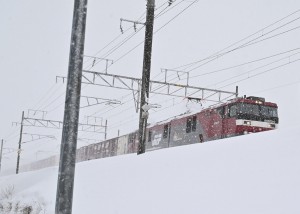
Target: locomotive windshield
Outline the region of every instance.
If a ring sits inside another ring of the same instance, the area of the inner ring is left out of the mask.
[[[259,105],[255,104],[242,103],[238,103],[229,107],[229,116],[232,117],[236,117],[236,116],[241,119],[248,119],[259,120],[275,118],[278,118],[277,108],[268,106]],[[276,119],[277,122],[278,119]]]
[[[265,106],[261,106],[261,113],[263,116],[272,117],[278,117],[277,110],[276,108],[272,107]]]
[[[239,103],[238,106],[238,113],[244,114],[248,114],[255,115],[259,116],[260,114],[259,106],[257,105],[249,104]]]

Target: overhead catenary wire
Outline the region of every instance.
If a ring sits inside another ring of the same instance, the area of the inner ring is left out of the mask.
[[[300,9],[297,9],[297,10],[270,24],[265,27],[264,27],[249,35],[237,41],[214,53],[209,56],[196,61],[179,66],[178,66],[172,69],[181,69],[188,66],[195,64],[196,64],[203,61],[212,58],[210,57],[214,57],[224,51],[240,43],[241,42],[246,40],[259,33],[263,32],[264,30],[269,28],[294,15],[295,14],[300,12]]]
[[[293,56],[298,55],[300,52],[296,52],[298,53],[295,53],[285,57],[279,59],[266,64],[253,69],[251,69],[247,71],[241,73],[230,78],[228,78],[219,82],[213,84],[216,85],[217,85],[231,80],[237,78],[241,76],[248,75],[248,77],[250,73],[261,69],[274,64],[283,60],[289,59]]]
[[[300,17],[298,17],[288,22],[283,24],[280,26],[273,29],[268,32],[266,32],[258,37],[239,46],[223,53],[221,52],[245,40],[270,27],[275,25],[285,19],[299,12],[300,10],[298,10],[288,15],[269,25],[244,38],[232,44],[213,54],[208,57],[202,59],[195,62],[184,65],[179,67],[173,68],[175,70],[185,66],[191,66],[194,64],[198,63],[203,62],[202,64],[196,67],[189,70],[188,72],[192,71],[217,59],[218,59],[223,56],[232,52],[261,42],[275,37],[289,32],[295,30],[296,30],[300,27],[293,28],[288,30],[269,37],[255,42],[255,40],[256,40],[269,34],[292,23],[300,19]],[[169,81],[171,81],[176,79],[178,77],[174,77],[174,78]],[[206,62],[204,62],[206,60],[210,60]],[[187,68],[183,69],[186,70]],[[171,76],[170,74],[169,77]]]
[[[231,85],[241,82],[254,77],[261,75],[270,71],[275,70],[279,68],[283,67],[287,65],[289,65],[296,62],[300,61],[300,58],[299,58],[295,60],[293,60],[288,62],[275,67],[269,69],[258,73],[256,74],[250,75],[247,77],[231,83],[223,86],[221,87],[219,87],[219,89],[224,88]]]
[[[220,69],[210,72],[206,72],[205,74],[212,74],[218,72],[234,68],[249,64],[263,60],[267,59],[284,54],[300,49],[298,48],[283,52],[277,54],[262,58],[248,62],[240,64],[235,66],[231,66],[224,69]],[[163,88],[166,86],[162,85],[164,86],[160,86],[152,90],[155,91]],[[280,61],[280,60],[288,58],[296,54],[293,54],[291,55],[283,58],[279,60],[275,61],[276,62]],[[191,78],[202,76],[204,75],[204,74],[200,74],[200,75],[191,76]],[[175,79],[177,79],[177,77],[171,79],[171,81]],[[261,67],[264,67],[266,66],[270,64],[268,64],[263,66]],[[181,79],[185,79],[187,78],[183,78]],[[210,87],[212,86],[208,86],[206,87]],[[297,54],[299,53],[295,53]],[[257,70],[256,68],[255,70]]]
[[[39,100],[34,106],[33,109],[37,109],[36,108],[44,99],[49,98],[48,95],[55,87],[57,85],[54,83],[50,88]]]
[[[300,46],[299,48],[295,48],[285,51],[284,51],[274,54],[267,56],[252,60],[235,65],[233,65],[223,68],[217,69],[212,71],[208,71],[200,74],[190,76],[190,78],[200,77],[217,73],[224,71],[230,70],[232,69],[241,67],[247,65],[259,62],[276,57],[282,55],[299,50],[300,50]],[[186,77],[181,77],[183,81],[184,79],[185,81]]]
[[[279,85],[278,85],[274,87],[269,88],[257,91],[250,92],[250,94],[256,94],[265,92],[281,88],[288,87],[293,85],[300,84],[300,80],[296,81],[295,81]]]
[[[262,42],[280,35],[290,32],[294,30],[300,29],[300,26],[293,28],[283,32],[281,32],[277,34],[263,39],[255,42],[250,43],[246,42],[248,43],[247,45],[245,44],[240,46],[240,47],[232,49],[224,53],[216,58],[214,58],[188,71],[186,72],[190,72],[209,63],[224,55],[240,49],[243,48],[247,47],[251,45],[258,44],[256,43]],[[178,77],[174,77],[171,81],[176,79]],[[194,76],[192,77],[202,76],[201,74],[199,75]]]
[[[225,52],[221,53],[210,58],[209,58],[210,60],[201,64],[200,65],[190,69],[186,72],[190,72],[195,70],[201,67],[226,55],[230,53],[241,49],[249,46],[254,45],[259,43],[276,37],[290,32],[296,30],[300,28],[300,26],[296,26],[298,27],[292,28],[287,30],[271,36],[263,39],[259,40],[258,39],[263,37],[274,31],[274,30],[271,31],[253,39],[237,47]],[[285,25],[283,25],[279,28],[278,26],[277,30],[284,26],[288,25],[286,23]],[[300,17],[296,19],[300,19]],[[188,68],[184,69],[185,70]],[[204,59],[203,61],[205,61]],[[259,41],[256,41],[257,40]]]

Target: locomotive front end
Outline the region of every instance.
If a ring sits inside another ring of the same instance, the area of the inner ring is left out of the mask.
[[[264,98],[252,97],[249,97],[242,99],[230,108],[230,114],[235,114],[236,120],[236,134],[245,134],[258,132],[272,130],[277,128],[279,120],[278,115],[278,108],[277,104],[269,102],[265,102]]]

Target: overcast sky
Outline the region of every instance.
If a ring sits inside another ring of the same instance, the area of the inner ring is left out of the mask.
[[[164,76],[160,68],[178,69],[190,73],[190,85],[231,91],[235,91],[235,85],[239,86],[240,95],[263,96],[269,101],[277,103],[279,107],[280,127],[294,125],[300,117],[294,110],[299,109],[300,76],[299,72],[300,46],[300,2],[295,0],[245,0],[211,1],[207,0],[191,1],[176,0],[169,8],[166,0],[156,0],[156,15],[154,31],[151,77],[155,80],[163,80]],[[1,107],[0,138],[6,139],[5,148],[17,149],[20,126],[12,126],[12,122],[20,122],[23,109],[27,114],[27,109],[36,109],[47,111],[46,119],[59,120],[63,118],[65,84],[55,81],[57,75],[67,76],[73,8],[74,1],[43,0],[9,1],[0,0],[0,23],[1,29],[0,52],[1,82],[0,87]],[[101,57],[114,60],[114,64],[109,67],[108,73],[141,78],[142,70],[144,28],[138,24],[136,34],[131,23],[121,23],[125,34],[120,33],[120,18],[145,21],[146,1],[136,0],[123,1],[119,0],[103,1],[89,0],[88,7],[85,48],[85,55]],[[115,137],[119,130],[122,135],[138,128],[138,115],[135,111],[132,92],[96,86],[82,85],[82,95],[119,100],[124,104],[120,106],[96,106],[82,109],[80,113],[82,122],[84,122],[84,116],[91,115],[108,119],[108,137]],[[54,130],[26,127],[24,133],[54,135],[57,139],[23,143],[23,163],[52,155],[59,150],[61,130]],[[160,109],[150,111],[150,122],[159,121],[186,111],[187,99],[153,95],[148,102],[161,105]],[[85,58],[84,69],[102,72],[105,68],[105,63],[97,61],[97,65],[91,68],[91,62]],[[229,52],[216,58],[204,65],[208,60],[194,63],[191,68],[184,65],[204,59],[212,54]],[[103,139],[103,134],[89,134],[80,132],[78,137],[97,140]],[[6,167],[15,165],[15,153],[5,156],[4,162]],[[169,73],[168,81],[182,83],[184,76],[179,80],[174,73]],[[200,109],[212,103],[204,102],[192,107]],[[93,141],[80,141],[79,147]],[[32,139],[28,134],[23,141],[28,141]],[[223,68],[235,67],[230,69]]]

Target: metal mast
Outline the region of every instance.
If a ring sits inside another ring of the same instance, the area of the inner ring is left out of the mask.
[[[80,105],[81,83],[82,76],[83,56],[84,49],[85,31],[87,7],[87,0],[74,0],[74,8],[72,29],[68,73],[68,80],[67,84],[64,117],[62,136],[61,148],[58,179],[56,201],[56,214],[71,214],[72,210],[73,190],[74,184],[75,164],[78,128],[79,112]]]
[[[20,135],[18,149],[17,154],[18,152],[17,159],[16,174],[20,173],[19,172],[19,170],[20,156],[21,150],[22,138],[23,132],[23,128],[24,114],[24,110],[22,113],[21,126],[20,131]]]
[[[148,112],[143,109],[144,105],[148,103],[147,102],[149,97],[149,83],[150,79],[151,61],[152,46],[153,34],[154,13],[155,5],[155,0],[147,0],[147,11],[145,27],[145,37],[144,50],[143,71],[142,78],[141,97],[140,106],[139,129],[139,144],[137,154],[141,154],[145,153],[145,144],[146,128],[147,124]]]

